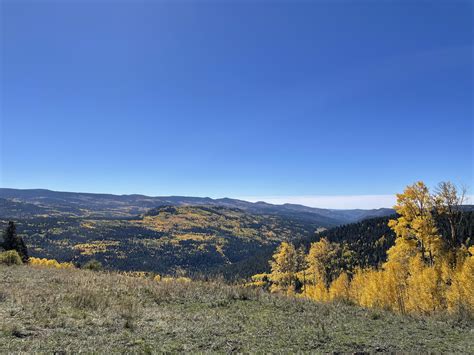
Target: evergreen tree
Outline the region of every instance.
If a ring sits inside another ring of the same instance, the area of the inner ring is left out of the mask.
[[[8,225],[3,235],[4,241],[2,245],[5,250],[16,250],[21,257],[23,262],[27,262],[29,257],[28,258],[28,253],[27,248],[22,238],[16,234],[16,227],[13,221],[9,221]]]

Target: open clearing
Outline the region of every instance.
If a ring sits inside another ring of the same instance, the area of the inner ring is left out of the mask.
[[[265,351],[314,351],[318,352],[361,351],[422,351],[474,353],[474,324],[472,320],[463,320],[445,317],[415,318],[341,304],[319,304],[309,301],[289,298],[235,286],[201,282],[156,282],[150,279],[137,278],[111,273],[97,273],[79,270],[38,269],[25,266],[8,267],[0,265],[0,352],[25,351],[109,352],[126,351],[150,352],[159,351],[216,351],[220,352]]]

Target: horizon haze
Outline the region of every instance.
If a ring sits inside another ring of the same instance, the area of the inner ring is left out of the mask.
[[[291,204],[314,208],[342,210],[347,209],[392,209],[396,202],[396,194],[392,195],[341,195],[331,196],[327,195],[311,196],[242,196],[238,197],[226,196],[215,197],[205,196],[175,195],[149,195],[137,193],[128,194],[80,191],[61,191],[41,188],[25,189],[19,189],[0,186],[0,189],[25,190],[43,190],[52,192],[82,194],[109,194],[117,196],[126,196],[141,195],[154,198],[165,197],[183,197],[210,198],[216,200],[229,198],[253,203],[262,202],[275,205],[280,205]],[[474,200],[474,195],[466,194],[464,204],[469,206]]]

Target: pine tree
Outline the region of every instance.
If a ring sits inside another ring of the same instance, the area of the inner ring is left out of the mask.
[[[23,262],[27,262],[29,258],[27,248],[22,238],[16,234],[16,227],[13,221],[9,221],[8,225],[3,235],[4,241],[2,245],[5,250],[16,250],[21,257]]]

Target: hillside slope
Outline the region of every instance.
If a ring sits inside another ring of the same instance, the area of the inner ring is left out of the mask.
[[[61,261],[71,261],[81,264],[91,259],[97,259],[110,269],[150,271],[162,273],[191,272],[205,273],[252,258],[260,252],[271,252],[280,241],[298,238],[309,238],[318,229],[317,225],[273,215],[253,215],[241,210],[212,206],[163,206],[149,211],[144,215],[133,218],[121,219],[54,217],[24,218],[16,221],[18,233],[23,236],[29,248],[31,256],[57,259]],[[0,219],[0,228],[5,228],[8,219]],[[262,270],[251,270],[247,276]]]
[[[344,225],[322,231],[302,240],[294,242],[298,245],[303,244],[308,248],[312,242],[318,241],[322,238],[327,238],[329,241],[346,245],[350,250],[354,252],[353,263],[352,267],[375,267],[386,261],[386,252],[395,243],[395,233],[388,225],[389,220],[396,217],[396,215],[366,219],[355,223]],[[470,246],[474,244],[474,208],[471,204],[463,207],[463,216],[458,226],[459,232],[464,237],[463,241],[465,245]],[[447,238],[450,232],[450,228],[445,218],[439,216],[435,218],[437,225],[438,232]]]
[[[287,298],[247,289],[214,283],[194,282],[186,283],[173,281],[156,283],[150,279],[134,278],[112,273],[95,273],[77,270],[35,269],[27,266],[11,267],[0,266],[0,352],[97,352],[101,353],[179,351],[194,352],[205,351],[228,352],[294,352],[298,351],[317,352],[373,352],[380,351],[403,352],[444,352],[473,353],[472,322],[437,318],[412,318],[340,304],[332,305]]]

